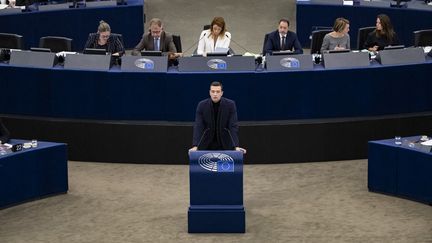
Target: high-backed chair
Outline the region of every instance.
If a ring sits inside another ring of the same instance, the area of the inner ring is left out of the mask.
[[[203,27],[203,31],[204,30],[210,29],[211,25],[204,25]]]
[[[49,48],[52,52],[71,51],[72,51],[72,39],[66,37],[50,36],[40,37],[39,46],[41,48]]]
[[[312,31],[311,38],[311,54],[321,53],[320,52],[320,51],[323,41],[324,36],[332,31],[331,29],[326,29],[322,30],[318,30]]]
[[[173,41],[176,48],[177,52],[182,52],[182,48],[181,39],[180,35],[172,35]]]
[[[114,39],[118,38],[122,44],[123,46],[124,47],[125,47],[122,34],[115,33],[111,33],[111,35]]]
[[[269,33],[267,33],[264,38],[263,46],[262,51],[262,55],[265,56],[266,54],[266,50],[265,49],[266,43],[268,39],[269,35]]]
[[[374,26],[369,26],[371,27],[366,27],[360,28],[358,29],[357,42],[357,49],[360,50],[364,49],[364,43],[366,42],[368,34],[375,30],[377,28]]]
[[[24,45],[23,36],[15,34],[9,33],[0,33],[0,48],[17,49],[23,49]]]
[[[428,29],[424,30],[413,31],[414,37],[414,46],[432,46],[432,29]]]

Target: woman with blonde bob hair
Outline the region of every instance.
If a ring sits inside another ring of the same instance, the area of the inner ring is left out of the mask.
[[[217,48],[229,48],[230,43],[231,35],[226,28],[226,24],[224,18],[220,17],[215,17],[211,23],[210,28],[206,30],[202,31],[200,36],[197,50],[197,54],[201,55],[205,55],[208,53],[214,52]]]
[[[333,27],[333,31],[325,35],[321,48],[321,53],[322,53],[327,50],[339,50],[350,49],[350,37],[348,33],[349,31],[349,26],[350,24],[348,20],[344,18],[337,18],[334,23]]]

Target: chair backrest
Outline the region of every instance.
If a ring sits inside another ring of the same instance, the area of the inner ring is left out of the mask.
[[[374,26],[369,26],[371,27],[366,27],[360,28],[358,29],[357,42],[357,49],[360,50],[364,49],[364,43],[366,42],[368,34],[375,30],[377,28]]]
[[[182,52],[182,48],[181,39],[180,35],[172,35],[174,44],[176,48],[177,52]]]
[[[39,46],[41,48],[49,48],[52,52],[71,51],[72,51],[72,39],[66,37],[50,36],[40,37]]]
[[[123,46],[124,48],[124,43],[123,39],[122,34],[115,33],[111,33],[111,35],[114,39],[117,38],[119,39]]]
[[[311,37],[311,54],[313,54],[320,53],[321,47],[323,42],[324,36],[332,31],[331,29],[327,29],[323,30],[316,30],[312,32]]]
[[[414,46],[432,46],[432,29],[428,29],[424,30],[413,31],[414,37]]]
[[[262,51],[262,55],[265,56],[266,54],[265,49],[266,43],[268,39],[269,35],[269,33],[267,33],[264,38],[263,46]]]
[[[204,30],[210,29],[211,25],[204,25],[203,27],[203,31]]]
[[[7,33],[0,33],[0,48],[17,49],[23,49],[24,44],[23,37],[23,36],[15,34]]]

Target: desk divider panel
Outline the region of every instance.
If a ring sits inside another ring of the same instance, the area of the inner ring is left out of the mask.
[[[183,57],[179,59],[179,72],[204,72],[233,71],[255,71],[255,58],[252,56],[234,56],[230,57],[226,56],[214,57]]]
[[[270,55],[266,56],[266,67],[267,71],[282,71],[305,70],[312,70],[313,68],[312,56],[309,54],[303,54],[301,55],[284,55],[272,56]]]
[[[47,11],[58,10],[62,10],[69,9],[69,3],[63,3],[61,4],[51,4],[43,5],[39,5],[38,10],[41,11]]]
[[[122,58],[121,71],[140,72],[167,72],[168,58],[167,56],[123,56]]]
[[[16,14],[18,14],[22,12],[21,8],[8,8],[4,9],[1,9],[0,11],[0,15]]]
[[[10,64],[13,65],[27,67],[51,68],[54,66],[56,57],[55,53],[47,52],[43,52],[21,51],[17,50],[19,51],[12,50],[11,53]]]
[[[339,68],[360,67],[366,67],[370,65],[369,57],[369,53],[365,52],[349,52],[345,53],[324,53],[323,55],[324,67],[327,68]]]
[[[86,7],[102,7],[111,6],[115,6],[117,5],[117,1],[96,1],[92,2],[86,2]]]
[[[425,56],[424,52],[422,48],[403,48],[405,49],[385,50],[380,51],[376,58],[376,60],[382,64],[383,65],[406,64],[422,63],[425,62]]]
[[[70,54],[66,56],[65,61],[64,68],[67,69],[93,70],[102,71],[108,71],[110,67],[111,56],[109,55],[102,55],[82,54]]]

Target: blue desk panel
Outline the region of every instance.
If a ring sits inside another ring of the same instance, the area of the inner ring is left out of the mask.
[[[368,169],[368,186],[370,190],[411,199],[431,204],[432,202],[432,182],[431,178],[432,168],[432,153],[422,151],[417,148],[412,148],[405,146],[395,145],[393,138],[387,140],[373,141],[369,142]],[[414,137],[402,138],[414,142],[419,141],[420,136]]]
[[[240,121],[307,119],[372,116],[432,111],[432,83],[429,79],[432,75],[432,60],[425,63],[412,65],[382,66],[378,65],[365,68],[343,69],[284,72],[229,72],[207,73],[181,73],[174,71],[163,73],[148,73],[122,72],[117,69],[106,71],[89,71],[14,67],[7,65],[0,65],[1,78],[0,83],[0,104],[9,104],[0,106],[0,114],[10,114],[49,117],[107,120],[189,121],[193,121],[197,103],[208,96],[209,83],[219,79],[224,85],[224,95],[236,101]]]
[[[124,44],[126,48],[133,48],[140,40],[144,29],[143,10],[143,1],[133,1],[124,6],[87,8],[67,9],[68,10],[26,12],[12,15],[4,15],[0,16],[0,23],[5,23],[0,26],[0,32],[18,34],[24,36],[24,46],[26,50],[32,47],[38,47],[40,37],[47,36],[62,36],[74,39],[72,45],[73,51],[82,51],[89,33],[96,32],[100,20],[103,20],[110,24],[113,33],[118,33],[123,35]]]
[[[55,194],[64,193],[68,191],[67,150],[66,145],[57,143],[43,142],[38,141],[38,148],[32,148],[21,151],[0,156],[0,208],[35,199]],[[9,142],[12,144],[27,142],[27,141],[13,139]]]
[[[347,18],[350,22],[351,49],[357,49],[357,30],[362,27],[375,26],[376,18],[379,13],[387,14],[390,18],[401,43],[407,46],[414,45],[413,31],[432,28],[432,8],[426,6],[424,10],[416,8],[407,8],[403,9],[399,8],[381,7],[357,6],[349,6],[326,4],[317,4],[309,2],[297,2],[297,12],[296,16],[297,24],[297,32],[299,40],[303,47],[310,47],[310,41],[309,37],[314,26],[325,26],[332,27],[335,19],[339,17]]]

